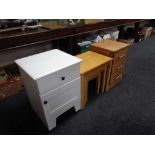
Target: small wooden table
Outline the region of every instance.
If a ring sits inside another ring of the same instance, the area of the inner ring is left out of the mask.
[[[80,62],[80,66],[81,82],[81,108],[84,108],[85,104],[86,105],[88,98],[88,82],[93,79],[96,78],[97,82],[96,83],[96,89],[97,95],[100,91],[103,92],[104,92],[105,86],[107,82],[108,81],[109,81],[110,74],[112,61],[112,58],[106,56],[90,51],[83,53],[76,56],[84,61]]]

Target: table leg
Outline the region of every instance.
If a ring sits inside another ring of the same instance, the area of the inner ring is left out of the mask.
[[[84,83],[85,81],[85,86],[84,90],[85,90],[84,94],[85,94],[84,98],[85,104],[85,106],[88,100],[88,79],[86,77],[85,80]]]
[[[101,73],[97,76],[96,83],[96,91],[98,95],[100,91],[100,87],[101,81],[100,83],[101,79]]]
[[[108,92],[109,88],[110,77],[112,65],[112,61],[108,64],[107,69],[106,78],[106,82],[105,91]]]
[[[101,93],[103,93],[105,89],[106,77],[107,72],[107,68],[106,66],[103,72],[102,72],[101,85]]]
[[[88,90],[88,82],[86,80],[84,75],[81,75],[81,109],[83,109],[87,101],[87,96],[88,92],[87,88]]]

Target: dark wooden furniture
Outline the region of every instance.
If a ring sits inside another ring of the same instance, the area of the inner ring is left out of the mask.
[[[13,64],[13,60],[17,59],[18,57],[17,56],[21,57],[31,55],[36,53],[33,51],[43,52],[46,50],[48,50],[56,48],[64,51],[73,55],[81,54],[77,47],[77,45],[78,39],[85,35],[93,33],[102,31],[116,27],[116,28],[121,26],[133,24],[142,23],[147,21],[149,20],[137,19],[116,19],[118,20],[113,20],[102,22],[90,24],[86,24],[74,26],[66,26],[62,27],[60,26],[49,29],[47,28],[39,28],[38,30],[23,32],[19,29],[14,30],[6,32],[0,32],[0,67],[3,67],[7,65]]]
[[[65,37],[68,37],[73,35],[73,30],[69,28],[63,28],[51,30],[42,28],[38,28],[40,29],[28,32],[22,32],[20,29],[13,32],[8,33],[10,32],[1,33],[0,31],[0,52],[4,52],[4,51],[8,50],[25,46],[37,44],[49,42],[53,40],[61,39]]]
[[[124,66],[126,61],[127,55],[129,44],[124,43],[110,40],[105,40],[103,41],[98,43],[92,44],[91,49],[94,52],[96,52],[113,58],[112,67],[111,71],[110,78],[109,82],[107,83],[106,90],[107,91],[110,89],[122,80],[124,71]]]
[[[86,24],[75,26],[68,26],[61,28],[50,29],[44,28],[39,28],[39,29],[35,31],[25,32],[20,31],[20,29],[15,31],[10,31],[6,33],[1,33],[0,31],[0,52],[3,52],[8,49],[17,48],[23,46],[25,46],[37,44],[47,42],[51,42],[49,41],[56,40],[66,38],[72,38],[77,36],[99,31],[107,29],[124,25],[127,25],[142,22],[148,21],[149,20],[135,19],[127,19],[121,20],[123,19],[119,20],[114,20],[96,23],[90,24]]]

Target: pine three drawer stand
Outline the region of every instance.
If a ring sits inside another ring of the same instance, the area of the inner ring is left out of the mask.
[[[107,83],[106,90],[107,91],[113,87],[122,80],[124,72],[124,68],[127,56],[129,45],[129,44],[124,43],[116,41],[110,40],[104,40],[104,41],[97,43],[92,44],[91,49],[94,52],[96,52],[100,54],[108,56],[112,58],[113,58],[111,72],[109,82]]]

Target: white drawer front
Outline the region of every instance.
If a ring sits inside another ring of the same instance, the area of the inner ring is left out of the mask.
[[[74,65],[64,69],[51,74],[42,78],[37,80],[38,87],[40,95],[41,94],[43,94],[48,92],[58,87],[59,87],[64,84],[73,80],[74,79],[78,78],[80,75],[80,63]]]
[[[71,102],[78,100],[80,100],[81,97],[80,92],[80,77],[78,78],[77,79],[70,82],[56,89],[55,90],[48,93],[45,93],[47,94],[41,96],[41,100],[46,112],[49,113],[51,113],[62,107],[64,106],[62,105],[69,104]]]

